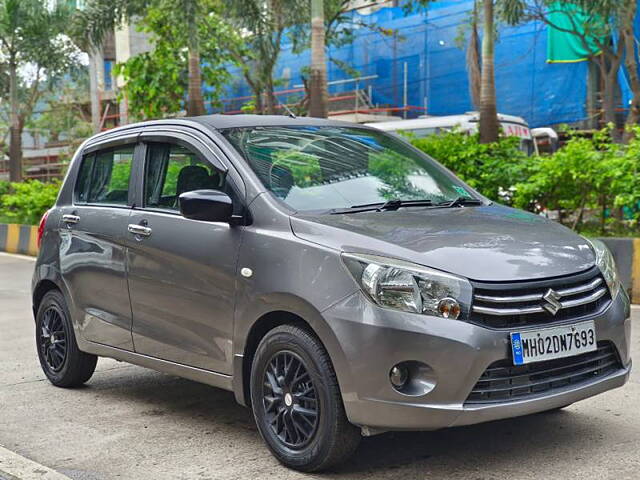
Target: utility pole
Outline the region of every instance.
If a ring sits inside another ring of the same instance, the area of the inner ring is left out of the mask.
[[[313,117],[326,118],[328,114],[327,70],[326,72],[325,43],[324,9],[323,0],[310,0],[311,6],[311,54],[310,91],[309,116]]]

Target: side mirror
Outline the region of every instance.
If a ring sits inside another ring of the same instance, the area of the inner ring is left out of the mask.
[[[216,190],[196,190],[183,193],[179,195],[179,205],[181,214],[186,218],[197,220],[215,222],[230,222],[233,212],[233,205],[232,200],[226,193]]]

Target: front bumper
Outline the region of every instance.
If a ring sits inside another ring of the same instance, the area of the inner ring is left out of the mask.
[[[621,368],[607,375],[572,386],[502,403],[482,404],[464,404],[467,397],[486,368],[495,361],[510,358],[510,330],[495,330],[465,322],[403,313],[376,307],[360,293],[356,293],[322,313],[340,342],[344,357],[334,361],[342,392],[347,416],[352,423],[374,430],[432,430],[452,426],[465,425],[530,414],[561,407],[623,385],[627,381],[631,369],[630,344],[630,310],[627,295],[621,292],[603,313],[589,317],[595,321],[598,341],[610,341],[615,345],[622,364]],[[389,381],[389,371],[395,364],[407,361],[417,361],[428,365],[427,393],[414,396],[404,395],[394,390]]]

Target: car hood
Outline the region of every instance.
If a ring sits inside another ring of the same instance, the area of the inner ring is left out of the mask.
[[[371,253],[405,260],[480,281],[506,281],[547,278],[575,273],[593,267],[596,257],[586,240],[560,224],[526,212],[494,204],[480,207],[446,208],[407,208],[394,211],[370,212],[336,215],[295,215],[291,217],[292,232],[302,239],[347,252]]]

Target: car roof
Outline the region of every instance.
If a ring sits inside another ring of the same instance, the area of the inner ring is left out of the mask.
[[[358,125],[354,123],[321,118],[303,117],[297,117],[277,115],[260,115],[250,114],[230,115],[215,114],[195,117],[185,117],[184,120],[190,120],[213,129],[239,128],[246,127],[271,126],[294,126],[303,125],[326,126],[342,126],[353,127]]]
[[[181,117],[153,120],[123,125],[98,133],[91,137],[83,144],[83,148],[94,143],[102,141],[107,138],[116,138],[121,135],[144,128],[158,126],[184,126],[199,127],[203,130],[216,131],[231,128],[278,126],[326,126],[360,128],[374,130],[370,127],[350,122],[308,117],[299,117],[272,115],[249,115],[245,114],[231,115],[214,114],[209,115],[190,117]]]

